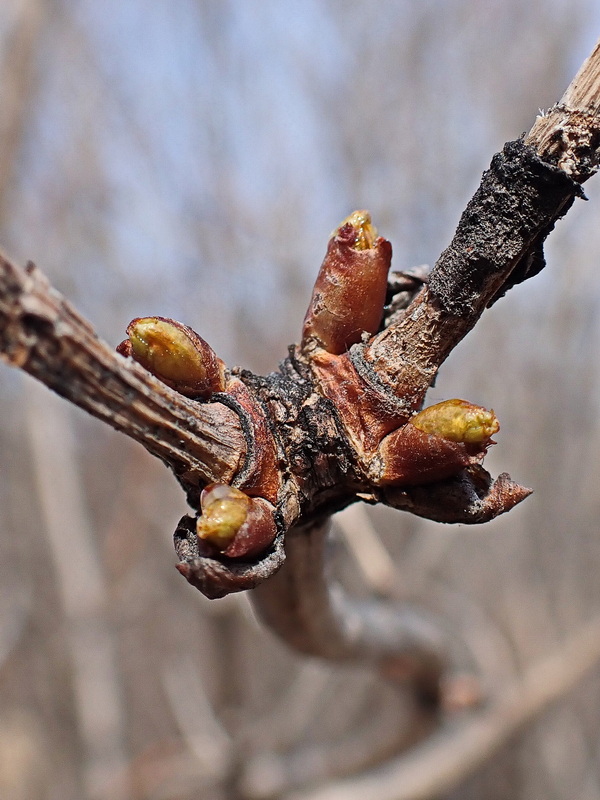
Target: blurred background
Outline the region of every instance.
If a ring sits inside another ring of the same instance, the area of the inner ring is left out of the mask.
[[[299,329],[330,231],[354,208],[369,208],[381,233],[393,242],[395,269],[436,262],[493,153],[531,127],[537,112],[558,99],[599,35],[600,12],[593,0],[430,0],[378,3],[367,0],[181,0],[175,4],[125,0],[2,0],[0,15],[0,244],[17,261],[34,260],[112,346],[118,344],[131,317],[152,314],[174,317],[197,329],[224,360],[262,372],[274,369]],[[364,670],[334,667],[292,654],[256,623],[245,595],[208,602],[178,575],[170,537],[186,505],[171,475],[139,446],[66,404],[30,379],[0,364],[0,797],[4,800],[237,800],[306,798],[318,788],[369,770],[398,753],[411,735],[409,700]],[[458,396],[495,409],[503,428],[485,465],[495,474],[505,469],[536,493],[509,515],[482,527],[441,526],[383,508],[340,519],[333,544],[339,573],[358,591],[370,591],[369,577],[349,543],[351,526],[361,525],[399,595],[441,614],[469,646],[491,691],[520,679],[533,664],[555,655],[600,613],[598,496],[599,332],[600,184],[594,181],[548,241],[548,269],[498,302],[442,369],[431,401]],[[600,665],[541,713],[439,796],[453,798],[600,799]]]

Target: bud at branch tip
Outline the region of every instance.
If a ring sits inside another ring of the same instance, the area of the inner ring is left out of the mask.
[[[355,238],[353,246],[355,250],[366,250],[372,248],[377,238],[377,230],[371,221],[371,217],[369,211],[365,210],[357,210],[348,216],[338,227],[332,235],[337,236],[343,228],[348,225],[352,226]]]
[[[362,340],[365,335],[372,335],[377,331],[382,317],[387,288],[387,277],[391,262],[391,246],[388,241],[378,236],[368,211],[360,210],[349,215],[333,233],[328,243],[327,251],[316,280],[308,309],[304,321],[302,335],[302,346],[307,352],[316,347],[335,355],[340,355]]]

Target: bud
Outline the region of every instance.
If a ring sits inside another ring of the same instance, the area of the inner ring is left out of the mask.
[[[222,551],[226,549],[247,519],[250,503],[250,498],[237,488],[222,484],[211,484],[202,491],[200,500],[202,513],[197,522],[197,534],[199,538],[208,541]]]
[[[304,322],[301,346],[306,347],[312,343],[332,354],[339,355],[361,340],[363,333],[373,334],[377,331],[382,317],[387,288],[387,276],[391,262],[391,243],[379,236],[367,211],[356,211],[345,220],[330,238],[326,255],[319,272]]]
[[[122,355],[131,356],[146,369],[170,387],[187,396],[207,399],[211,394],[225,390],[224,365],[211,348],[195,331],[179,322],[161,317],[135,318],[127,328],[129,339],[121,343],[117,349]]]
[[[202,515],[197,520],[197,535],[201,540],[210,544],[223,555],[231,558],[252,557],[264,551],[273,541],[277,533],[272,505],[262,498],[251,498],[237,488],[224,484],[211,484],[202,491],[200,501]]]
[[[359,251],[372,249],[377,238],[377,229],[372,224],[370,214],[367,210],[358,210],[349,215],[333,233],[333,235],[340,235],[341,229],[348,225],[351,226],[354,238],[353,246],[355,250]]]
[[[476,464],[482,460],[489,446],[494,443],[490,437],[499,430],[499,423],[494,412],[461,400],[453,399],[428,407],[411,418],[409,422],[391,433],[383,439],[371,467],[372,478],[377,484],[398,486],[426,484],[452,477],[471,464]]]
[[[491,442],[491,437],[499,431],[500,426],[495,412],[459,399],[451,399],[428,407],[411,418],[410,423],[422,431],[436,435],[451,441],[475,445],[484,445]]]

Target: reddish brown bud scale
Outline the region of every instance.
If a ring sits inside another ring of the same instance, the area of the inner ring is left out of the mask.
[[[146,369],[167,385],[186,396],[207,399],[214,393],[225,389],[224,365],[205,340],[189,327],[174,320],[157,316],[133,319],[126,330],[130,338],[121,343],[117,349],[122,355],[131,356]]]
[[[252,558],[265,551],[273,542],[277,534],[277,530],[272,507],[265,499],[256,497],[251,499],[250,506],[246,520],[239,530],[229,546],[223,551],[223,555],[230,558]]]
[[[125,339],[117,345],[116,350],[119,354],[127,358],[133,358],[133,350],[132,345],[130,339]]]
[[[230,376],[226,388],[227,393],[245,413],[246,433],[250,437],[246,462],[241,474],[238,474],[238,485],[247,495],[264,497],[272,503],[276,503],[283,480],[274,436],[267,422],[264,408],[257,399],[255,394],[236,376]]]
[[[381,237],[377,238],[367,211],[359,211],[351,215],[337,230],[329,241],[326,255],[319,272],[304,323],[302,335],[302,346],[307,347],[313,344],[333,354],[341,354],[360,341],[364,332],[371,334],[377,331],[382,317],[392,252],[391,243]]]
[[[368,457],[374,453],[383,437],[395,429],[406,420],[406,416],[401,416],[398,409],[390,409],[389,399],[377,392],[362,379],[347,355],[335,356],[320,349],[311,354],[310,364],[322,394],[335,404],[336,411],[358,453],[363,457]]]
[[[417,485],[442,480],[457,474],[465,467],[480,460],[469,453],[465,444],[448,440],[434,434],[426,433],[409,423],[388,435],[382,442],[373,466],[377,465],[376,473],[371,476],[378,485]]]

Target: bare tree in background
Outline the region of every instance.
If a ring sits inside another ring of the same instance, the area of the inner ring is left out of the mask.
[[[280,355],[268,342],[294,340],[330,225],[356,206],[367,206],[395,247],[397,268],[436,258],[491,152],[531,123],[531,109],[557,99],[575,62],[567,43],[579,36],[572,4],[520,5],[440,3],[374,12],[364,3],[309,6],[293,27],[268,3],[251,14],[240,4],[188,4],[169,14],[132,5],[109,21],[89,4],[12,3],[3,12],[3,86],[12,87],[10,113],[2,113],[2,238],[9,252],[37,259],[113,343],[129,318],[145,310],[185,320],[202,331],[225,359],[268,370]],[[243,597],[205,604],[166,570],[171,546],[165,533],[181,513],[181,499],[147,455],[46,397],[23,408],[15,375],[2,369],[2,485],[3,621],[2,774],[8,797],[118,796],[105,777],[125,774],[133,797],[259,797],[336,777],[386,757],[412,735],[401,727],[411,701],[364,672],[338,671],[291,656],[252,622]],[[339,573],[353,585],[392,581],[394,593],[444,614],[473,652],[492,689],[522,674],[595,615],[597,606],[594,456],[595,371],[591,370],[596,287],[584,249],[598,243],[590,209],[578,210],[557,232],[549,259],[554,269],[498,305],[443,371],[434,399],[462,394],[495,408],[503,423],[502,463],[537,489],[530,503],[484,532],[447,529],[377,510],[377,524],[381,572],[371,577],[337,544]],[[591,677],[502,751],[457,796],[598,797],[596,695],[599,687]],[[60,567],[65,538],[100,567],[90,586],[68,586]],[[91,651],[77,632],[87,625],[96,632]],[[91,652],[99,678],[93,681],[81,653]],[[72,478],[58,503],[58,474]],[[24,460],[23,442],[31,442],[32,461]],[[86,697],[85,675],[96,699]]]

